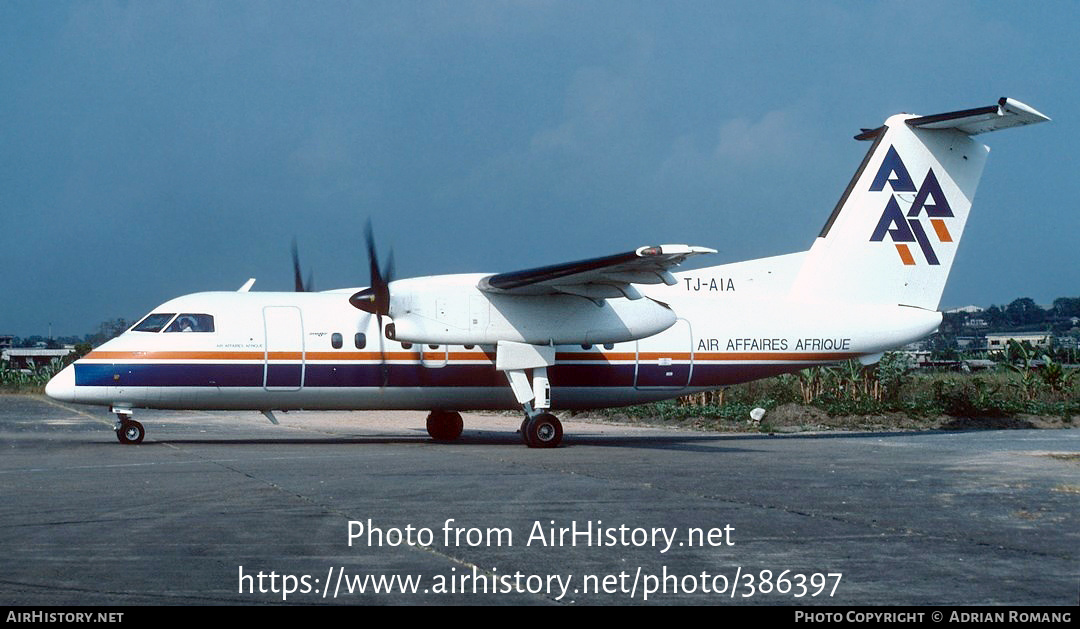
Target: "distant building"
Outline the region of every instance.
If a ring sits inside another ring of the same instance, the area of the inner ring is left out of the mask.
[[[1054,340],[1055,347],[1069,349],[1076,349],[1080,348],[1080,343],[1077,338],[1070,336],[1057,336]]]
[[[6,348],[0,351],[0,361],[7,362],[10,369],[30,369],[34,367],[41,367],[47,365],[55,358],[63,359],[75,351],[73,347],[66,347],[62,349],[22,348]]]
[[[949,314],[964,313],[969,314],[981,312],[985,309],[974,305],[970,305],[968,306],[962,307],[946,310],[945,313]]]
[[[0,350],[2,350],[13,347],[14,336],[10,335],[0,335]]]
[[[957,347],[964,350],[980,349],[977,338],[973,336],[957,336],[955,339]]]
[[[912,355],[918,352],[925,352],[929,353],[929,339],[921,339],[921,340],[910,343],[899,349],[899,351]]]
[[[1050,346],[1052,336],[1050,332],[1015,332],[1007,333],[990,333],[986,334],[987,350],[990,352],[1001,352],[1006,350],[1011,340],[1019,343],[1027,342],[1033,347],[1047,350]]]
[[[907,363],[908,367],[923,367],[928,365],[931,361],[931,351],[912,348],[913,343],[898,352],[904,356]]]

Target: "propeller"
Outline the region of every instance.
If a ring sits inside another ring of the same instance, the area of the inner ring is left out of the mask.
[[[375,314],[379,319],[381,330],[381,316],[389,314],[390,303],[389,284],[392,280],[393,268],[394,263],[392,250],[389,255],[385,267],[385,272],[381,271],[378,262],[372,226],[369,218],[366,226],[365,234],[370,272],[370,286],[352,295],[349,300],[353,306],[368,313]]]
[[[296,239],[293,238],[291,249],[294,272],[295,292],[309,292],[313,291],[313,275],[310,271],[306,285],[302,279]]]
[[[370,219],[366,223],[365,236],[370,272],[370,286],[352,295],[349,299],[350,304],[357,308],[370,314],[374,314],[377,320],[383,381],[382,386],[386,386],[389,375],[388,367],[385,356],[383,316],[389,316],[390,306],[390,297],[389,284],[393,280],[394,266],[393,252],[391,251],[384,266],[380,269],[378,262],[372,225]]]

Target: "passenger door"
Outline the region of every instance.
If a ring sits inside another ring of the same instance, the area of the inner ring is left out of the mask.
[[[305,372],[305,355],[302,314],[300,309],[294,306],[268,306],[263,309],[265,332],[264,359],[264,388],[269,391],[295,391],[302,389]]]

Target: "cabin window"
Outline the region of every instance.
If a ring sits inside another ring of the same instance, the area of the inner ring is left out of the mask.
[[[214,332],[214,316],[206,314],[184,313],[177,316],[177,317],[164,332]]]
[[[366,335],[363,333],[357,333],[354,337],[354,344],[357,349],[364,349],[366,346]]]
[[[605,350],[611,350],[615,347],[613,343],[605,343],[603,346]]]
[[[175,313],[154,313],[149,315],[133,328],[132,331],[147,332],[159,332],[175,315]]]
[[[339,333],[333,333],[331,336],[331,344],[334,349],[341,349],[343,345],[343,336]]]
[[[587,344],[581,344],[582,349],[585,350],[591,350],[593,345],[585,343]]]
[[[432,350],[438,350],[440,346],[436,344],[429,344],[428,347]]]
[[[413,344],[408,342],[403,342],[401,345],[403,349],[408,350],[412,348]]]

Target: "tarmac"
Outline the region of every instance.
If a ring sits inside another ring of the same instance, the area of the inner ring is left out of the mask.
[[[120,445],[106,409],[62,404],[37,396],[0,395],[0,601],[9,605],[329,605],[352,604],[589,605],[742,604],[771,605],[1077,605],[1080,541],[1080,431],[1072,429],[911,433],[722,434],[608,424],[563,416],[565,439],[557,450],[527,449],[520,439],[517,415],[465,413],[461,440],[437,444],[425,434],[423,412],[280,412],[275,426],[257,412],[135,411],[148,433],[140,446]]]

